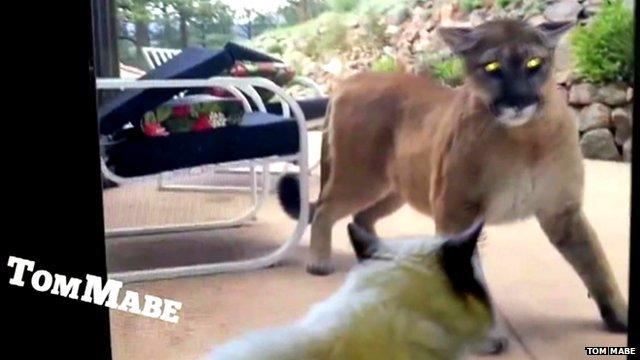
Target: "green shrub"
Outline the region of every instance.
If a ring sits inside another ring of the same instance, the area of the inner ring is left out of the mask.
[[[524,1],[520,5],[525,15],[530,15],[539,14],[543,13],[545,9],[549,4],[550,0],[530,0]]]
[[[386,33],[386,26],[384,22],[379,15],[372,10],[368,9],[361,14],[359,18],[360,23],[366,31],[366,39],[370,42],[375,46],[383,47],[387,43],[388,37]]]
[[[518,1],[520,0],[497,0],[498,7],[505,8],[510,4],[514,2]]]
[[[332,13],[327,13],[319,19],[318,24],[324,31],[320,34],[317,33],[312,36],[306,37],[306,47],[303,52],[313,58],[319,58],[328,53],[346,50],[346,39],[348,28],[345,24],[343,17],[338,14]]]
[[[384,56],[372,62],[371,70],[375,72],[395,72],[397,68],[396,62],[395,59],[389,56]]]
[[[359,3],[359,0],[327,0],[327,2],[329,6],[333,11],[340,12],[348,12],[353,10],[357,8]]]
[[[576,29],[571,35],[571,47],[578,75],[588,82],[599,83],[620,81],[631,83],[633,78],[634,56],[633,51],[634,45],[634,16],[631,10],[620,0],[612,0],[604,4],[601,9],[587,26]]]
[[[464,75],[464,67],[461,59],[454,57],[448,57],[448,58],[433,60],[426,60],[426,64],[432,75],[439,79],[444,83],[451,86],[457,86],[463,83]]]
[[[458,0],[459,5],[462,10],[468,13],[472,12],[474,9],[481,8],[483,5],[483,0]]]

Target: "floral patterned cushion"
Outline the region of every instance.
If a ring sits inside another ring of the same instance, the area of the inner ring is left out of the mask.
[[[209,94],[222,99],[212,100],[211,98],[183,103],[179,101],[170,101],[152,111],[146,112],[141,122],[142,132],[148,136],[167,136],[174,133],[192,132],[204,131],[218,127],[238,124],[241,120],[244,112],[241,102],[235,98],[233,94],[222,88],[215,87],[208,90]],[[287,65],[279,63],[244,63],[239,61],[223,76],[244,77],[263,77],[269,79],[279,86],[286,86],[295,76],[295,71]],[[265,103],[273,98],[274,94],[268,90],[257,88],[257,92]]]
[[[169,103],[161,106],[154,110],[146,113],[141,124],[143,133],[149,136],[165,136],[176,133],[193,132],[205,131],[218,127],[238,124],[240,121],[244,112],[240,101],[233,99],[225,100],[205,101],[199,102],[173,105]]]

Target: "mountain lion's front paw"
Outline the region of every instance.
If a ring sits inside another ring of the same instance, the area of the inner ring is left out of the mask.
[[[618,306],[616,309],[611,306],[604,307],[600,307],[600,312],[603,320],[607,329],[612,332],[627,332],[628,328],[628,310],[626,306]]]
[[[329,275],[335,271],[335,267],[330,259],[325,260],[312,260],[307,263],[306,270],[309,274],[320,276],[324,276]]]

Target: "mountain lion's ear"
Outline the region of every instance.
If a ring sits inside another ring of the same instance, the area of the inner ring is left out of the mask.
[[[441,27],[437,29],[439,35],[449,47],[455,55],[460,55],[464,54],[468,50],[475,46],[478,40],[473,28],[469,27]]]
[[[441,255],[442,265],[454,288],[457,292],[476,295],[478,298],[487,299],[486,291],[476,276],[472,260],[478,240],[482,232],[484,224],[484,220],[479,220],[462,233],[451,236],[443,243],[441,250]]]
[[[559,22],[546,22],[536,26],[536,29],[542,34],[545,41],[547,47],[552,48],[556,46],[563,34],[570,30],[575,24],[575,22],[569,21],[563,21]]]
[[[376,236],[369,233],[354,223],[348,223],[348,232],[350,239],[352,245],[359,261],[362,261],[370,258],[379,250],[380,246],[380,239]]]

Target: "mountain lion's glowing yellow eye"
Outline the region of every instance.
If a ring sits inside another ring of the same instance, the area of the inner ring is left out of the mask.
[[[535,58],[532,58],[526,62],[526,68],[529,69],[534,69],[540,66],[543,60],[537,57],[533,57]]]
[[[490,72],[494,72],[500,69],[500,64],[498,61],[494,61],[489,63],[484,66],[485,71]]]

